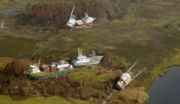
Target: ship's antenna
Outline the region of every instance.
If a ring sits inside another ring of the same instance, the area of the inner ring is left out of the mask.
[[[0,25],[0,28],[3,29],[5,28],[5,21],[3,20]]]
[[[38,64],[40,67],[41,63],[41,59],[39,59]]]
[[[95,56],[96,54],[96,52],[94,51],[92,51],[92,55]]]
[[[75,7],[75,5],[74,5],[70,15],[71,17],[73,15]]]
[[[82,50],[79,48],[78,49],[78,56],[83,56]]]

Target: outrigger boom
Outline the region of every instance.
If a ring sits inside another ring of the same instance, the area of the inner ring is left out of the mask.
[[[131,71],[136,65],[139,61],[138,59],[127,71],[127,73]]]
[[[142,74],[146,69],[145,67],[144,69],[135,75],[132,80],[139,76],[140,74],[141,76],[141,72]]]
[[[74,5],[71,12],[70,16],[72,16],[74,12],[75,8],[75,5]]]

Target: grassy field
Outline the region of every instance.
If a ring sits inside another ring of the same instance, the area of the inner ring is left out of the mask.
[[[20,99],[22,100],[13,100],[13,98],[11,98],[8,96],[0,95],[0,104],[89,104],[89,103],[84,101],[73,99],[65,99],[57,96],[51,97],[36,97],[28,98],[24,100]]]
[[[19,39],[4,37],[0,37],[0,48],[1,52],[0,53],[0,57],[18,57],[27,56],[31,56],[36,49],[37,48],[36,43],[36,41],[32,40],[23,39]]]
[[[151,0],[143,2],[142,4],[132,4],[131,7],[128,7],[126,15],[123,19],[117,20],[113,20],[109,22],[87,29],[62,30],[57,34],[44,33],[33,30],[33,28],[27,29],[30,27],[22,27],[16,30],[18,33],[22,33],[26,35],[30,34],[35,34],[40,37],[44,38],[40,41],[19,39],[9,38],[0,38],[0,56],[10,56],[8,57],[16,56],[28,56],[35,55],[43,57],[52,56],[57,57],[57,59],[64,59],[68,60],[77,56],[77,48],[83,48],[84,53],[88,53],[95,49],[99,53],[105,54],[105,59],[107,62],[106,64],[110,66],[119,66],[118,68],[122,66],[129,66],[138,59],[140,59],[140,62],[137,67],[140,68],[147,67],[148,70],[131,85],[130,89],[119,95],[115,96],[114,100],[121,98],[128,97],[125,95],[131,91],[136,91],[140,88],[134,89],[134,86],[144,86],[147,88],[149,87],[155,77],[149,78],[152,76],[162,75],[166,71],[167,67],[174,65],[180,65],[179,61],[180,37],[180,14],[179,12],[180,8],[178,0]],[[70,73],[69,76],[76,81],[86,80],[95,83],[102,83],[102,84],[113,77],[118,74],[108,70],[106,71],[99,71],[99,69],[95,67],[94,69],[88,70],[88,69],[76,71],[74,73]],[[85,104],[87,103],[79,100],[69,99],[65,99],[58,97],[51,97],[45,98],[39,97],[35,98],[31,98],[24,100],[19,101],[15,101],[7,96],[0,96],[0,103],[5,104],[37,104],[41,103],[46,104],[54,103],[59,104]],[[12,6],[4,0],[0,2],[0,5],[2,8]],[[36,2],[53,2],[59,0],[37,0]],[[27,2],[24,0],[15,0],[19,3]],[[36,1],[34,0],[26,0],[29,2]],[[119,1],[119,3],[125,3],[125,1]],[[102,66],[105,65],[103,61]],[[0,68],[1,66],[4,64],[0,64]],[[101,70],[104,67],[100,67]]]

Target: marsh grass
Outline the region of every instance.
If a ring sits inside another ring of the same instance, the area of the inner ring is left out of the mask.
[[[32,40],[23,39],[7,38],[2,38],[4,39],[0,40],[0,56],[3,57],[14,57],[31,56],[34,51],[35,51],[36,47],[36,41]]]
[[[113,20],[109,22],[87,29],[63,30],[58,30],[61,31],[57,34],[50,34],[43,40],[37,42],[37,45],[32,41],[23,40],[17,41],[13,40],[5,41],[4,39],[0,39],[0,47],[2,56],[15,56],[22,52],[26,55],[32,55],[44,57],[51,56],[58,57],[58,59],[65,59],[69,60],[77,56],[77,48],[81,47],[86,55],[93,50],[95,50],[100,54],[109,54],[104,58],[112,60],[112,61],[105,64],[111,66],[113,62],[118,67],[125,66],[126,68],[139,58],[141,62],[138,64],[137,69],[140,69],[147,66],[147,71],[143,75],[139,77],[131,84],[130,89],[134,86],[145,86],[146,90],[148,89],[154,79],[158,75],[162,75],[166,72],[168,67],[175,65],[179,65],[180,60],[179,55],[180,44],[179,15],[179,4],[179,0],[149,0],[144,2],[140,6],[134,7],[138,11],[132,11],[131,12],[132,8],[128,9],[129,11],[126,15],[130,14],[123,19],[117,20]],[[114,77],[114,73],[110,71],[102,71],[105,69],[99,69],[95,67],[91,69],[79,70],[69,74],[75,81],[79,81],[83,80],[88,81],[95,83],[99,82],[103,84],[110,78]],[[39,103],[46,101],[47,103],[52,101],[51,97],[45,100],[40,98],[34,98],[27,100],[23,101],[19,101],[18,104],[29,103],[29,104],[34,103],[34,104]],[[13,104],[17,103],[6,97],[1,96],[2,99],[8,99],[6,100],[0,100],[3,102]],[[127,7],[127,1],[117,1],[122,6]],[[55,103],[57,100],[57,104],[61,102],[61,98],[55,98]],[[32,29],[26,32],[32,33],[37,31]],[[69,100],[62,100],[62,102],[69,104]],[[38,33],[35,34],[42,36],[48,34]],[[121,103],[123,103],[123,100],[128,101],[127,99],[120,99]],[[41,2],[45,2],[48,0],[37,0]],[[19,0],[19,2],[25,2],[25,0]],[[120,60],[121,58],[124,64],[121,64]],[[24,28],[29,29],[26,27],[22,27],[22,31]],[[104,66],[103,62],[101,65]],[[33,46],[38,46],[36,48]],[[114,99],[116,100],[120,98]]]
[[[0,103],[3,104],[53,104],[51,103],[56,104],[88,104],[90,103],[81,100],[71,99],[67,100],[69,99],[65,99],[57,96],[49,97],[45,98],[47,97],[35,97],[29,98],[22,100],[14,100],[10,97],[8,96],[0,95],[0,99],[1,99]]]

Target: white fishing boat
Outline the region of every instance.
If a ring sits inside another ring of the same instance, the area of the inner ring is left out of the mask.
[[[100,63],[104,56],[100,56],[96,55],[94,51],[93,50],[93,54],[89,57],[88,57],[84,55],[83,54],[81,49],[78,49],[78,57],[72,61],[73,65],[76,66],[86,66],[95,65]]]
[[[80,28],[81,27],[86,27],[94,22],[96,18],[92,17],[89,16],[88,13],[84,13],[84,17],[82,19],[78,20],[76,20],[76,16],[72,13],[74,13],[75,6],[74,5],[70,15],[68,22],[67,21],[66,25],[71,28],[76,27]]]
[[[118,90],[122,90],[126,88],[125,87],[129,85],[133,80],[141,74],[144,70],[141,71],[134,75],[134,73],[132,71],[133,67],[134,68],[138,61],[136,61],[126,72],[122,74],[116,85],[116,86]]]

